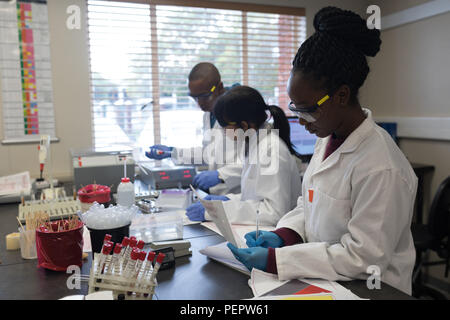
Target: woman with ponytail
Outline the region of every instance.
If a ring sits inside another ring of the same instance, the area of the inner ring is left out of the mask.
[[[236,257],[250,269],[254,267],[277,274],[280,280],[303,278],[320,278],[331,280],[374,279],[411,294],[411,281],[415,258],[415,251],[410,229],[417,186],[417,178],[408,161],[387,132],[375,124],[370,110],[361,106],[358,97],[358,92],[369,72],[367,56],[374,57],[380,49],[380,30],[367,28],[366,21],[355,13],[334,7],[327,7],[320,10],[315,16],[313,25],[317,31],[303,43],[296,54],[287,88],[291,101],[289,107],[299,118],[299,122],[319,137],[313,156],[302,180],[302,194],[295,209],[283,216],[274,232],[263,232],[256,241],[254,232],[246,234],[248,249],[238,249],[228,244]]]
[[[212,200],[223,200],[226,213],[232,223],[255,225],[257,211],[259,214],[259,224],[267,226],[274,226],[283,215],[294,208],[301,191],[301,179],[295,158],[296,154],[291,144],[289,123],[283,111],[278,106],[268,106],[259,92],[252,88],[245,86],[239,86],[231,89],[222,95],[217,101],[214,108],[215,117],[219,123],[234,140],[240,158],[235,160],[244,163],[241,178],[241,193],[222,196],[207,196]],[[200,202],[196,203],[187,208],[187,216],[192,220],[207,220],[208,216]],[[269,115],[273,120],[273,124],[268,124]]]

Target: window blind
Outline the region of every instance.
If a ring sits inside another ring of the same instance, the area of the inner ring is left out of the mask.
[[[275,104],[287,111],[288,101],[286,85],[294,55],[306,35],[304,16],[265,12],[259,11],[270,11],[271,6],[258,7],[258,12],[250,11],[254,6],[244,5],[245,9],[240,10],[232,3],[198,1],[186,2],[192,6],[181,5],[179,1],[140,3],[127,2],[89,1],[87,6],[89,51],[90,55],[92,115],[94,145],[96,149],[112,148],[122,145],[146,148],[153,144],[160,143],[181,147],[200,145],[202,138],[202,112],[188,95],[187,78],[190,71],[195,64],[206,61],[215,64],[219,70],[225,87],[238,83],[251,86],[259,90],[269,104]],[[215,8],[205,7],[209,4]]]

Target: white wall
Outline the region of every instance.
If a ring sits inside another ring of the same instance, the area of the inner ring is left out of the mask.
[[[56,126],[56,133],[61,142],[52,143],[52,163],[54,176],[60,178],[70,178],[72,174],[69,153],[69,149],[75,147],[88,147],[92,145],[92,141],[89,88],[89,72],[86,28],[84,24],[85,20],[85,0],[48,0],[49,28],[51,39],[51,55]],[[28,170],[36,178],[39,173],[37,150],[36,144],[23,144],[19,145],[0,145],[0,176]],[[321,0],[305,0],[301,1],[281,0],[276,2],[276,5],[285,6],[304,7],[306,10],[308,34],[312,34],[312,17],[321,7],[332,4],[360,12],[365,12],[364,1],[354,0],[329,1]],[[80,6],[83,24],[81,30],[70,30],[66,28],[67,7],[74,4]],[[272,0],[242,1],[232,0],[236,2],[263,4],[275,4]],[[2,124],[0,120],[0,132],[2,132]]]
[[[450,101],[448,95],[450,88],[449,74],[450,68],[450,12],[382,31],[381,36],[383,42],[380,53],[370,61],[371,71],[364,87],[360,93],[361,104],[373,110],[374,116],[385,117],[450,117]],[[424,216],[426,223],[431,202],[439,184],[450,175],[450,141],[415,139],[400,139],[400,147],[410,161],[419,163],[435,165],[435,170],[431,185],[427,183],[429,193],[426,197]],[[423,0],[383,0],[372,2],[380,6],[382,15],[397,12],[427,2]],[[450,283],[450,279],[444,278],[444,266],[428,267],[429,274],[433,277]],[[430,254],[430,260],[437,260],[436,254]]]
[[[69,153],[69,149],[73,147],[82,147],[91,145],[91,125],[89,91],[89,78],[88,55],[86,41],[85,26],[80,30],[69,30],[65,27],[66,19],[66,8],[73,3],[80,6],[82,13],[85,9],[85,1],[79,0],[48,0],[49,29],[51,38],[50,49],[52,68],[53,99],[56,123],[56,134],[60,141],[51,145],[52,164],[54,177],[65,178],[71,176],[71,169]],[[34,176],[38,176],[39,170],[37,144],[0,145],[0,176],[28,170]],[[0,121],[0,132],[3,132],[2,121]]]

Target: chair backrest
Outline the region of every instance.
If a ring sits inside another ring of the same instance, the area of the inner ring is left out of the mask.
[[[428,226],[430,233],[434,236],[440,240],[449,235],[450,231],[450,175],[439,186],[435,196],[432,203],[429,215]]]

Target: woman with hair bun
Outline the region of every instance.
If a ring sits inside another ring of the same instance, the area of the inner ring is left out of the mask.
[[[319,137],[314,153],[303,179],[302,192],[296,207],[282,218],[273,232],[263,232],[256,240],[254,231],[246,235],[248,249],[238,249],[228,244],[235,256],[249,268],[256,268],[277,274],[280,280],[300,278],[321,278],[336,281],[340,280],[367,279],[375,269],[380,272],[380,280],[411,295],[411,281],[415,258],[415,251],[410,228],[417,185],[417,178],[408,161],[387,132],[374,123],[370,110],[361,107],[358,98],[358,92],[369,72],[366,56],[374,57],[379,50],[381,42],[379,29],[368,30],[364,19],[352,12],[333,7],[327,7],[320,10],[315,16],[313,24],[316,32],[301,45],[294,59],[287,92],[292,100],[288,108],[299,117],[300,124]]]

